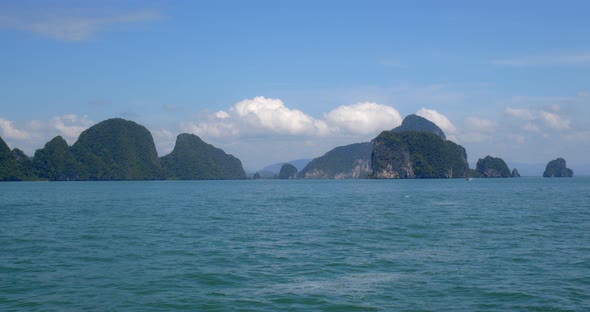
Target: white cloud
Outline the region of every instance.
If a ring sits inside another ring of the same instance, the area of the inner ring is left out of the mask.
[[[533,120],[535,119],[535,115],[529,110],[525,109],[520,109],[507,107],[504,111],[506,115],[517,118],[525,120]]]
[[[181,123],[180,128],[182,131],[198,135],[199,136],[224,137],[235,137],[240,135],[240,131],[238,127],[234,124],[230,122],[208,122],[193,122]]]
[[[496,130],[497,128],[497,123],[494,121],[479,118],[475,117],[468,117],[467,120],[467,125],[473,130],[483,132],[492,132]]]
[[[578,93],[577,96],[580,97],[589,97],[590,95],[590,93],[588,92],[582,91]]]
[[[221,119],[226,119],[230,117],[230,116],[227,112],[223,111],[218,111],[215,115],[216,118]]]
[[[444,115],[440,113],[435,110],[425,108],[421,108],[416,114],[417,115],[427,119],[434,123],[439,127],[446,133],[453,133],[457,132],[457,129],[448,118]]]
[[[85,10],[59,10],[48,13],[46,12],[28,12],[25,14],[18,14],[11,16],[0,16],[0,27],[17,29],[31,32],[49,38],[68,41],[83,41],[92,37],[98,32],[118,24],[132,23],[150,21],[162,19],[163,17],[158,11],[150,10],[141,10],[119,14],[105,14],[101,11]]]
[[[273,99],[260,96],[252,99],[247,99],[237,103],[230,110],[230,116],[234,117],[246,126],[246,130],[253,130],[260,129],[278,134],[293,135],[308,135],[325,134],[328,130],[325,122],[317,120],[299,110],[287,108],[280,99]]]
[[[73,143],[77,139],[81,132],[85,130],[94,124],[94,122],[88,119],[87,115],[80,117],[74,114],[69,114],[67,115],[59,116],[52,118],[50,124],[53,128],[57,129],[64,138],[69,144]]]
[[[570,129],[570,121],[566,119],[561,118],[560,116],[555,113],[547,112],[542,110],[539,114],[541,119],[551,128],[559,130]]]
[[[326,121],[329,125],[352,133],[365,134],[369,134],[396,127],[401,124],[402,118],[400,114],[397,110],[390,106],[369,102],[364,102],[351,105],[341,106],[331,111],[326,114]]]
[[[30,133],[24,130],[20,130],[14,127],[13,122],[5,119],[0,118],[0,128],[2,131],[2,136],[9,139],[21,140],[28,139],[31,137]]]

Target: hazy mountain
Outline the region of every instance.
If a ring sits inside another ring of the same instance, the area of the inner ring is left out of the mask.
[[[371,162],[371,153],[373,148],[371,143],[366,143],[360,143],[337,147],[328,152],[323,156],[313,159],[299,174],[299,178],[329,179],[340,178],[367,178],[371,172],[370,160]]]
[[[289,163],[290,164],[294,166],[299,171],[300,171],[312,160],[310,159],[299,159],[295,160],[284,162],[273,164],[265,167],[257,171],[262,178],[272,178],[276,175],[278,175],[283,164]]]

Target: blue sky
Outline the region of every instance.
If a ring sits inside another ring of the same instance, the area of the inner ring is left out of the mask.
[[[257,169],[271,163],[320,156],[335,146],[370,140],[382,130],[393,128],[408,114],[419,113],[440,125],[450,138],[467,148],[470,163],[487,155],[504,158],[510,164],[542,164],[562,156],[574,170],[589,171],[590,129],[590,3],[583,1],[219,1],[213,3],[194,1],[0,1],[0,136],[12,147],[19,147],[30,155],[53,137],[61,134],[72,145],[81,131],[95,123],[111,117],[122,117],[143,124],[151,131],[161,156],[172,150],[177,133],[190,132],[240,158],[247,169]]]

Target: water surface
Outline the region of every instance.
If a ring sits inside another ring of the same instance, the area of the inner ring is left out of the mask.
[[[434,180],[155,181],[145,182],[0,183],[0,311],[61,310],[166,311],[174,310],[239,311],[390,311],[411,310],[434,311],[585,311],[590,310],[590,178],[577,177],[569,179],[522,178],[518,179]]]

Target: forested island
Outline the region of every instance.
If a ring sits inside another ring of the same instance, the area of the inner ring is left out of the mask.
[[[0,137],[0,181],[87,181],[110,180],[222,180],[247,179],[246,174],[239,159],[210,144],[193,134],[178,134],[174,150],[168,155],[158,157],[152,135],[145,127],[129,120],[116,118],[103,121],[83,131],[76,142],[71,146],[60,136],[55,137],[30,157],[18,148],[11,150]],[[478,160],[475,170],[468,167],[466,148],[447,139],[443,131],[433,123],[417,115],[408,115],[399,127],[384,131],[370,142],[358,143],[337,147],[323,155],[312,160],[300,171],[291,164],[283,164],[276,178],[285,179],[361,179],[365,178],[386,179],[445,178],[503,178],[520,176],[516,167],[511,172],[503,159],[490,156]],[[573,176],[573,171],[565,166],[565,160],[558,158],[548,164],[544,177],[564,177]],[[257,172],[253,179],[262,178]]]
[[[18,149],[11,150],[0,137],[0,180],[6,181],[37,180],[61,181],[110,180],[152,180],[175,179],[245,179],[246,175],[239,159],[203,141],[195,135],[187,134],[179,134],[174,149],[170,154],[159,158],[155,146],[151,133],[143,126],[132,121],[116,118],[103,121],[82,132],[76,142],[70,147],[62,137],[58,136],[47,143],[43,148],[36,151],[32,159],[26,156]]]

